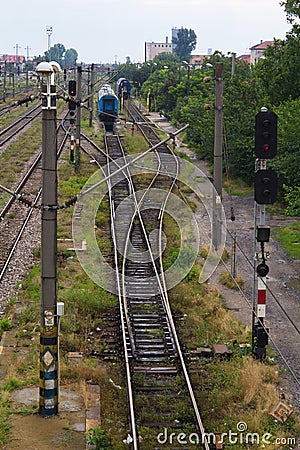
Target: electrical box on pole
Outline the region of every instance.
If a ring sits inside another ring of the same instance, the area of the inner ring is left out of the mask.
[[[255,120],[255,155],[260,159],[271,159],[275,157],[277,153],[277,123],[278,119],[276,114],[271,111],[261,111],[256,115]]]

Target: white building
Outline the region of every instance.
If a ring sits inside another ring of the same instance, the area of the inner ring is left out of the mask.
[[[166,38],[166,42],[162,43],[163,42],[145,42],[145,61],[150,61],[154,59],[158,54],[165,53],[171,53],[173,52],[172,47],[172,43],[168,43],[168,38]]]

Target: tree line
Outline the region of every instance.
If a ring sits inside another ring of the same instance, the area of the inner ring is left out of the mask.
[[[288,0],[282,3],[292,27],[283,40],[277,40],[265,51],[264,56],[256,65],[250,65],[244,61],[236,61],[234,75],[232,71],[232,60],[230,56],[217,52],[204,60],[200,69],[195,69],[176,54],[162,54],[138,68],[134,65],[128,64],[124,67],[123,75],[132,81],[137,95],[145,99],[150,91],[152,110],[161,111],[176,124],[191,124],[186,133],[186,141],[190,148],[209,163],[213,164],[214,134],[214,69],[217,62],[223,62],[224,68],[224,151],[226,151],[226,165],[231,177],[242,180],[249,185],[253,185],[255,160],[254,149],[254,130],[255,116],[264,106],[278,114],[278,155],[267,164],[276,170],[279,178],[279,200],[285,208],[285,212],[290,215],[300,215],[300,140],[298,135],[300,127],[300,26],[296,24],[300,14],[299,0]]]

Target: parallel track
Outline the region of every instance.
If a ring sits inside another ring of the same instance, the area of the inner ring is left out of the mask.
[[[0,213],[1,224],[0,229],[0,236],[1,242],[5,242],[5,245],[1,246],[0,259],[0,282],[1,282],[8,268],[17,246],[30,219],[35,208],[39,208],[38,205],[41,193],[41,179],[40,166],[42,153],[38,152],[33,162],[25,173],[14,191],[16,196],[10,198]],[[62,134],[58,132],[61,130],[62,123],[60,123],[57,128],[58,136],[59,134],[57,156],[58,159],[64,147],[68,135],[64,130]],[[25,188],[31,192],[30,197],[26,196],[27,200],[32,204],[28,209],[21,203],[15,201]],[[14,208],[12,214],[15,217],[12,219],[6,215],[10,211],[12,207]],[[28,183],[30,183],[30,188],[28,187]]]
[[[39,117],[42,111],[40,103],[27,111],[21,116],[4,129],[0,130],[0,147],[8,142],[29,124]]]

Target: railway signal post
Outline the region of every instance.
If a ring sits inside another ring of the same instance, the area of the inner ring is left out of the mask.
[[[274,158],[277,153],[277,115],[264,108],[255,117],[255,142],[256,168],[254,180],[255,199],[254,206],[254,228],[255,232],[254,241],[254,279],[253,294],[252,317],[252,353],[258,359],[263,359],[266,354],[266,347],[268,343],[268,330],[263,323],[266,316],[266,277],[269,271],[266,261],[268,254],[265,250],[265,243],[269,242],[270,234],[270,229],[266,224],[266,204],[273,204],[277,198],[277,176],[275,170],[267,168],[267,160]],[[260,246],[259,251],[255,251],[258,244]]]
[[[40,415],[47,416],[58,414],[58,403],[59,391],[58,378],[59,368],[57,298],[57,274],[56,270],[57,248],[57,152],[56,129],[56,91],[54,83],[54,73],[60,70],[59,65],[43,62],[38,65],[36,70],[37,74],[46,78],[47,84],[42,86],[42,207],[41,219],[42,223],[41,238],[41,292],[40,297],[41,301],[40,320],[40,380],[39,411]]]

